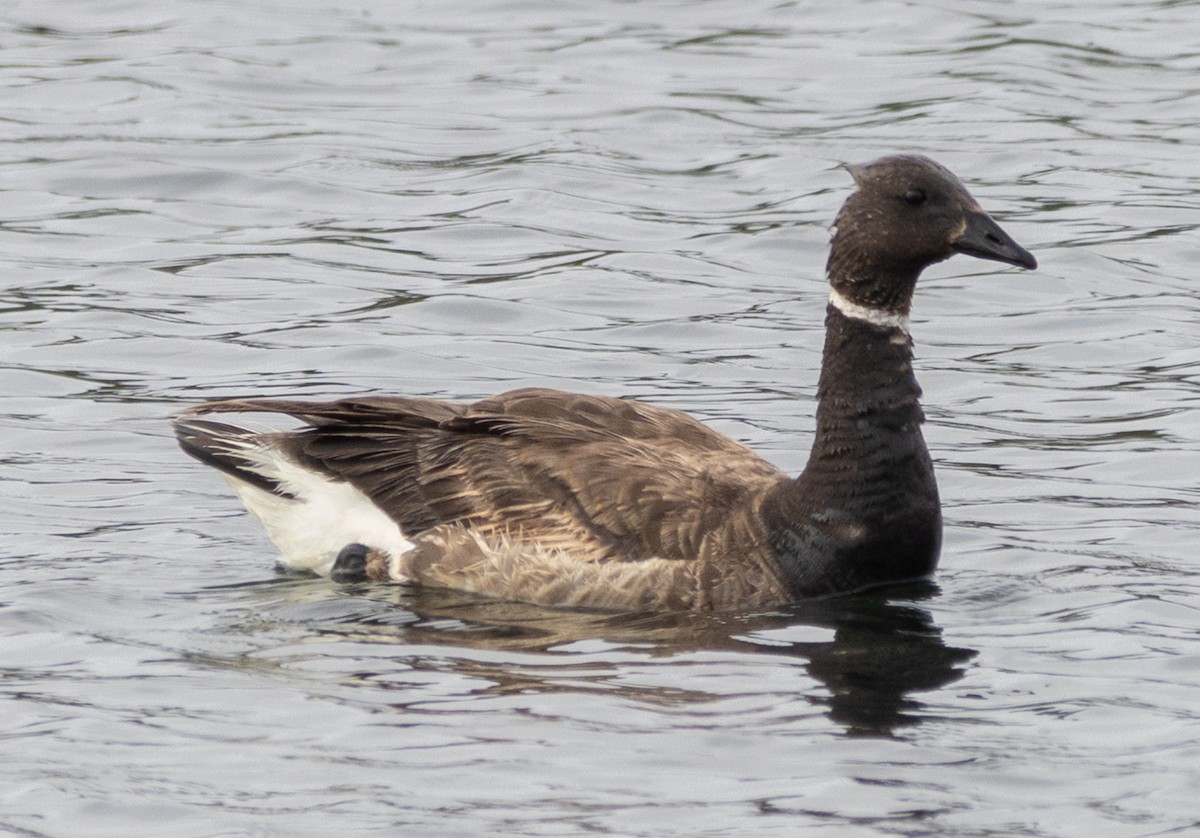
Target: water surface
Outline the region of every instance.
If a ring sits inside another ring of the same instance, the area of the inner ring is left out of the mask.
[[[1,7],[0,426],[0,832],[31,836],[413,834],[1152,836],[1200,830],[1200,577],[1194,548],[1200,515],[1196,258],[1200,12],[1180,2],[788,2],[386,3],[17,0]],[[272,546],[219,480],[176,450],[163,417],[204,397],[397,393],[468,399],[527,384],[639,397],[688,410],[794,471],[806,458],[819,357],[827,227],[851,183],[838,165],[897,151],[926,152],[953,168],[1042,266],[1032,275],[963,258],[929,270],[918,291],[912,326],[948,529],[936,583],[746,615],[620,615],[565,612],[392,587],[346,587],[274,574]]]

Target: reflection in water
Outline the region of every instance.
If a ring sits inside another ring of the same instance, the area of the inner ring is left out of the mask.
[[[830,688],[830,717],[855,734],[887,734],[900,725],[919,722],[921,703],[910,697],[910,693],[933,690],[956,680],[963,674],[959,666],[975,655],[975,650],[946,646],[929,612],[908,602],[894,602],[877,596],[836,599],[803,608],[802,619],[822,622],[836,629],[832,642],[795,644],[790,652],[809,658],[808,672]],[[923,594],[927,595],[934,587],[929,584]]]
[[[806,602],[764,613],[613,613],[558,609],[485,599],[464,592],[385,586],[314,587],[284,583],[281,590],[317,600],[290,616],[325,638],[361,642],[453,647],[519,653],[572,654],[571,644],[596,641],[657,658],[712,651],[789,656],[804,663],[808,673],[828,690],[827,695],[814,692],[814,701],[828,704],[828,715],[853,735],[891,735],[897,727],[921,722],[921,704],[912,694],[933,690],[957,680],[975,651],[946,645],[929,612],[916,604],[936,592],[936,586],[926,583],[871,594]],[[488,693],[586,691],[595,679],[582,673],[563,680],[560,666],[549,677],[528,666],[528,661],[510,663],[490,657],[485,662],[469,658],[438,659],[437,666],[491,682]],[[595,688],[652,704],[701,702],[726,697],[682,689],[615,684],[604,678]],[[279,585],[262,587],[278,595]]]

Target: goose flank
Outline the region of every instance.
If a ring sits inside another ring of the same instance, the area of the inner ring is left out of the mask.
[[[173,420],[183,451],[219,470],[282,551],[281,564],[346,581],[396,581],[466,590],[496,597],[553,605],[622,609],[724,609],[761,607],[930,576],[940,556],[942,521],[933,465],[921,432],[920,389],[914,376],[907,316],[921,270],[958,252],[1033,270],[1037,262],[990,218],[951,171],[923,156],[899,155],[847,167],[857,186],[837,215],[827,266],[830,293],[813,444],[805,469],[795,478],[681,412],[636,401],[539,389],[519,389],[467,405],[406,397],[365,397],[326,402],[262,399],[217,401],[194,406]],[[299,430],[257,432],[211,417],[235,413],[286,414],[304,423]]]

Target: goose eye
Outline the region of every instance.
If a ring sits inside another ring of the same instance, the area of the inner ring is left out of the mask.
[[[902,200],[910,206],[919,206],[927,200],[927,196],[924,190],[919,188],[911,188],[904,193]]]

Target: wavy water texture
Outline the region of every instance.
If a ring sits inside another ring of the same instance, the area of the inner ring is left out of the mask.
[[[1200,582],[1194,544],[1200,513],[1196,264],[1198,12],[1189,2],[673,2],[278,2],[15,0],[0,7],[0,260],[0,737],[0,832],[22,835],[234,834],[617,835],[1144,836],[1200,829],[1194,797],[1200,774]],[[806,459],[819,359],[827,228],[851,183],[839,165],[895,151],[923,151],[950,166],[1042,266],[1032,275],[956,259],[929,271],[917,293],[912,328],[948,528],[937,584],[796,606],[765,614],[619,615],[552,611],[407,588],[346,587],[274,575],[272,548],[219,481],[179,454],[163,418],[203,397],[401,393],[463,399],[533,384],[636,397],[687,409],[795,471]]]

